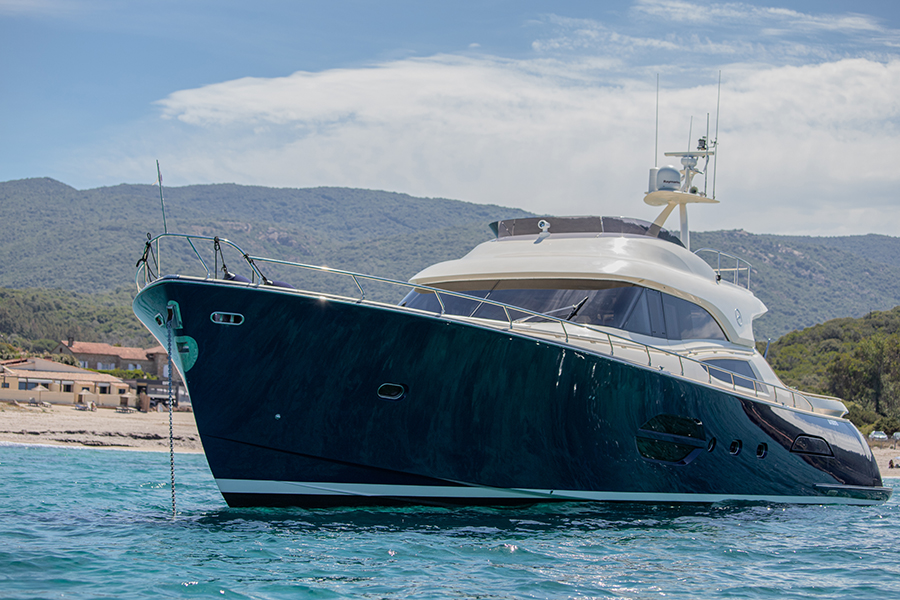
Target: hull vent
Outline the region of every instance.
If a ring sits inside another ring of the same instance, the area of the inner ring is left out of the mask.
[[[707,450],[708,444],[702,422],[694,418],[666,414],[662,414],[654,417],[641,426],[636,436],[636,443],[638,451],[642,458],[649,461],[679,466],[687,465],[703,452]]]
[[[794,453],[823,456],[833,456],[833,452],[827,441],[818,437],[804,435],[800,435],[794,441],[790,451]]]

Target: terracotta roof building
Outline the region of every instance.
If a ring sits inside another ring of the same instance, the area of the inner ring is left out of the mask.
[[[163,379],[168,379],[168,360],[166,351],[160,346],[146,349],[130,347],[115,346],[103,343],[87,342],[76,341],[71,339],[60,343],[53,349],[52,354],[68,354],[74,356],[82,368],[105,370],[123,369],[128,370],[140,370]]]

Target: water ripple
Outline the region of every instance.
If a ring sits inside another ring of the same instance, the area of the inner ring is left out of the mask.
[[[179,516],[172,520],[167,456],[151,453],[2,446],[0,452],[0,587],[5,598],[213,597],[263,599],[302,598],[780,598],[868,598],[897,596],[900,591],[900,568],[894,552],[895,539],[900,539],[900,507],[896,498],[879,507],[720,504],[714,505],[557,504],[510,508],[227,509],[200,454],[176,457]],[[900,479],[887,479],[885,484],[900,487]]]

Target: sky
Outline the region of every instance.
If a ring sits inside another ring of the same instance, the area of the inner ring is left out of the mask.
[[[678,163],[663,152],[693,149],[702,135],[718,140],[717,157],[696,180],[721,204],[691,206],[691,230],[743,229],[755,233],[821,235],[900,234],[900,1],[767,0],[740,2],[693,0],[572,1],[490,0],[435,2],[404,0],[255,1],[211,0],[0,0],[0,181],[48,176],[80,189],[131,183],[154,183],[158,159],[166,187],[210,183],[232,183],[278,187],[346,186],[503,205],[550,215],[623,215],[653,220],[660,210],[643,203],[650,167]],[[666,224],[677,231],[677,215]]]

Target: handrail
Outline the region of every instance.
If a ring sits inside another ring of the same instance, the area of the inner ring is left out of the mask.
[[[187,240],[206,272],[208,278],[217,279],[217,273],[211,273],[194,245],[192,240],[203,240],[229,246],[240,254],[252,271],[251,284],[243,283],[239,285],[272,285],[260,270],[257,263],[266,263],[349,277],[361,294],[356,303],[365,302],[365,292],[360,281],[369,281],[393,285],[412,290],[424,290],[434,293],[441,308],[439,317],[467,319],[458,315],[448,315],[442,296],[457,297],[495,306],[503,310],[507,320],[508,329],[543,337],[550,336],[564,337],[567,344],[574,336],[579,342],[595,344],[603,342],[609,346],[609,356],[636,363],[621,354],[615,355],[616,345],[622,350],[635,349],[646,356],[648,366],[653,367],[653,354],[677,360],[681,377],[719,387],[729,387],[736,393],[748,395],[751,384],[755,398],[772,387],[773,402],[787,406],[786,402],[779,401],[779,390],[790,399],[792,407],[804,410],[814,411],[813,403],[801,392],[732,372],[687,356],[611,333],[596,326],[569,321],[550,315],[480,297],[474,297],[464,293],[343,270],[276,259],[249,255],[230,240],[190,234],[163,233],[148,241],[148,245],[165,238],[179,238]],[[533,323],[517,323],[510,314],[510,310],[561,325],[561,334],[555,331],[535,328]],[[138,261],[135,277],[135,283],[139,291],[161,277],[158,270],[155,278],[148,268],[145,254],[144,258]],[[685,371],[685,362],[700,368],[706,377],[693,376]],[[588,337],[578,336],[569,332],[567,326],[591,333]],[[730,378],[730,386],[722,378],[713,376],[713,370]],[[796,406],[798,398],[809,407]],[[657,359],[658,368],[663,371],[666,367]],[[416,309],[396,307],[402,310],[420,311]]]
[[[731,274],[732,284],[740,286],[750,289],[750,278],[752,266],[749,262],[743,259],[721,251],[711,248],[702,248],[693,252],[699,256],[701,252],[712,253],[716,255],[716,265],[714,268],[718,279],[722,280],[723,274]],[[734,267],[722,266],[722,257],[734,260]],[[746,272],[746,285],[741,284],[741,275]]]

